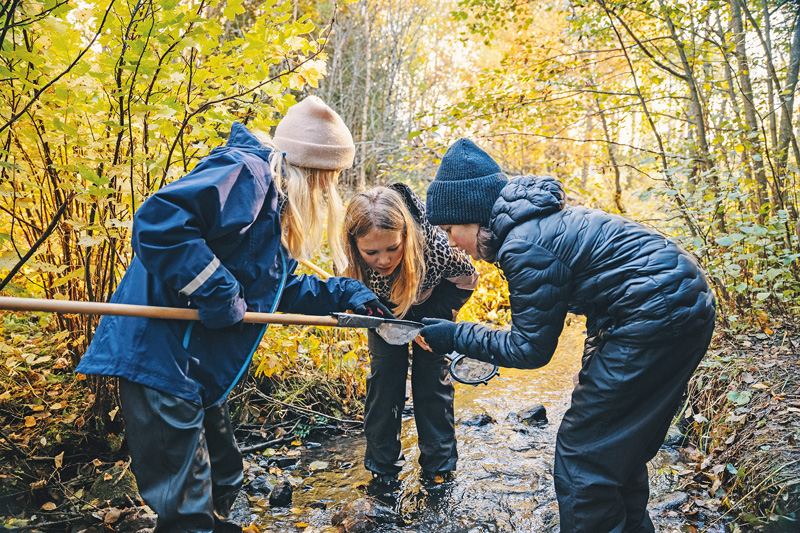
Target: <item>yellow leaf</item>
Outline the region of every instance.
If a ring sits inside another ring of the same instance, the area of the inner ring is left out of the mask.
[[[41,506],[41,509],[47,511],[51,511],[55,509],[56,509],[56,504],[52,502],[47,502]]]
[[[42,405],[38,405],[33,407],[33,411],[36,412],[42,411],[46,408]]]
[[[258,533],[261,531],[254,525],[250,525],[248,526],[243,528],[243,533]]]
[[[26,417],[25,418],[25,427],[32,427],[36,425],[36,419],[32,416],[28,416]]]
[[[296,521],[295,526],[299,528],[304,528],[308,527],[308,524],[303,522],[297,522]]]

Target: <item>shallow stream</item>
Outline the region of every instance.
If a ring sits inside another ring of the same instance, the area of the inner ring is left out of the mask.
[[[335,439],[304,452],[290,473],[296,484],[291,507],[279,508],[251,503],[251,512],[256,514],[260,531],[326,531],[334,511],[355,500],[369,494],[391,507],[403,518],[400,524],[381,524],[379,532],[540,532],[558,532],[558,512],[552,477],[553,455],[557,429],[570,401],[572,378],[579,368],[584,336],[583,324],[574,320],[565,329],[553,360],[540,370],[504,370],[487,385],[475,387],[457,384],[455,406],[459,455],[458,470],[453,481],[427,486],[419,482],[420,470],[417,460],[416,433],[413,417],[404,418],[402,438],[406,464],[400,476],[401,488],[391,495],[376,494],[369,485],[371,474],[362,467],[365,444],[363,435]],[[659,532],[693,531],[673,509],[686,499],[686,495],[676,492],[676,478],[670,465],[677,462],[678,452],[664,448],[651,463],[651,512]],[[549,423],[542,429],[525,425],[508,415],[523,411],[538,404],[545,406]],[[486,413],[495,421],[478,427],[461,423],[474,420]],[[714,528],[706,531],[724,531]]]

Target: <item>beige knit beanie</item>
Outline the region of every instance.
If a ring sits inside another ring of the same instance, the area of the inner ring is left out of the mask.
[[[318,97],[312,95],[291,107],[277,126],[272,140],[285,154],[286,161],[295,166],[320,169],[341,170],[349,168],[353,165],[355,148],[351,133],[339,115]]]

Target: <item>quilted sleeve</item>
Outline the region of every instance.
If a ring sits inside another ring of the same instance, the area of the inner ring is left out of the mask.
[[[555,351],[566,316],[572,280],[571,270],[548,250],[532,242],[522,239],[512,239],[503,244],[497,258],[509,284],[512,325],[510,330],[500,330],[469,322],[459,323],[455,335],[455,350],[470,357],[506,367],[533,369],[547,365]]]

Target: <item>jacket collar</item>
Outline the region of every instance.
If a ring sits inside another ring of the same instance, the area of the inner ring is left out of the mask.
[[[234,122],[232,126],[230,135],[225,147],[243,149],[249,151],[256,152],[263,157],[267,157],[271,150],[267,148],[242,124],[238,122]]]

